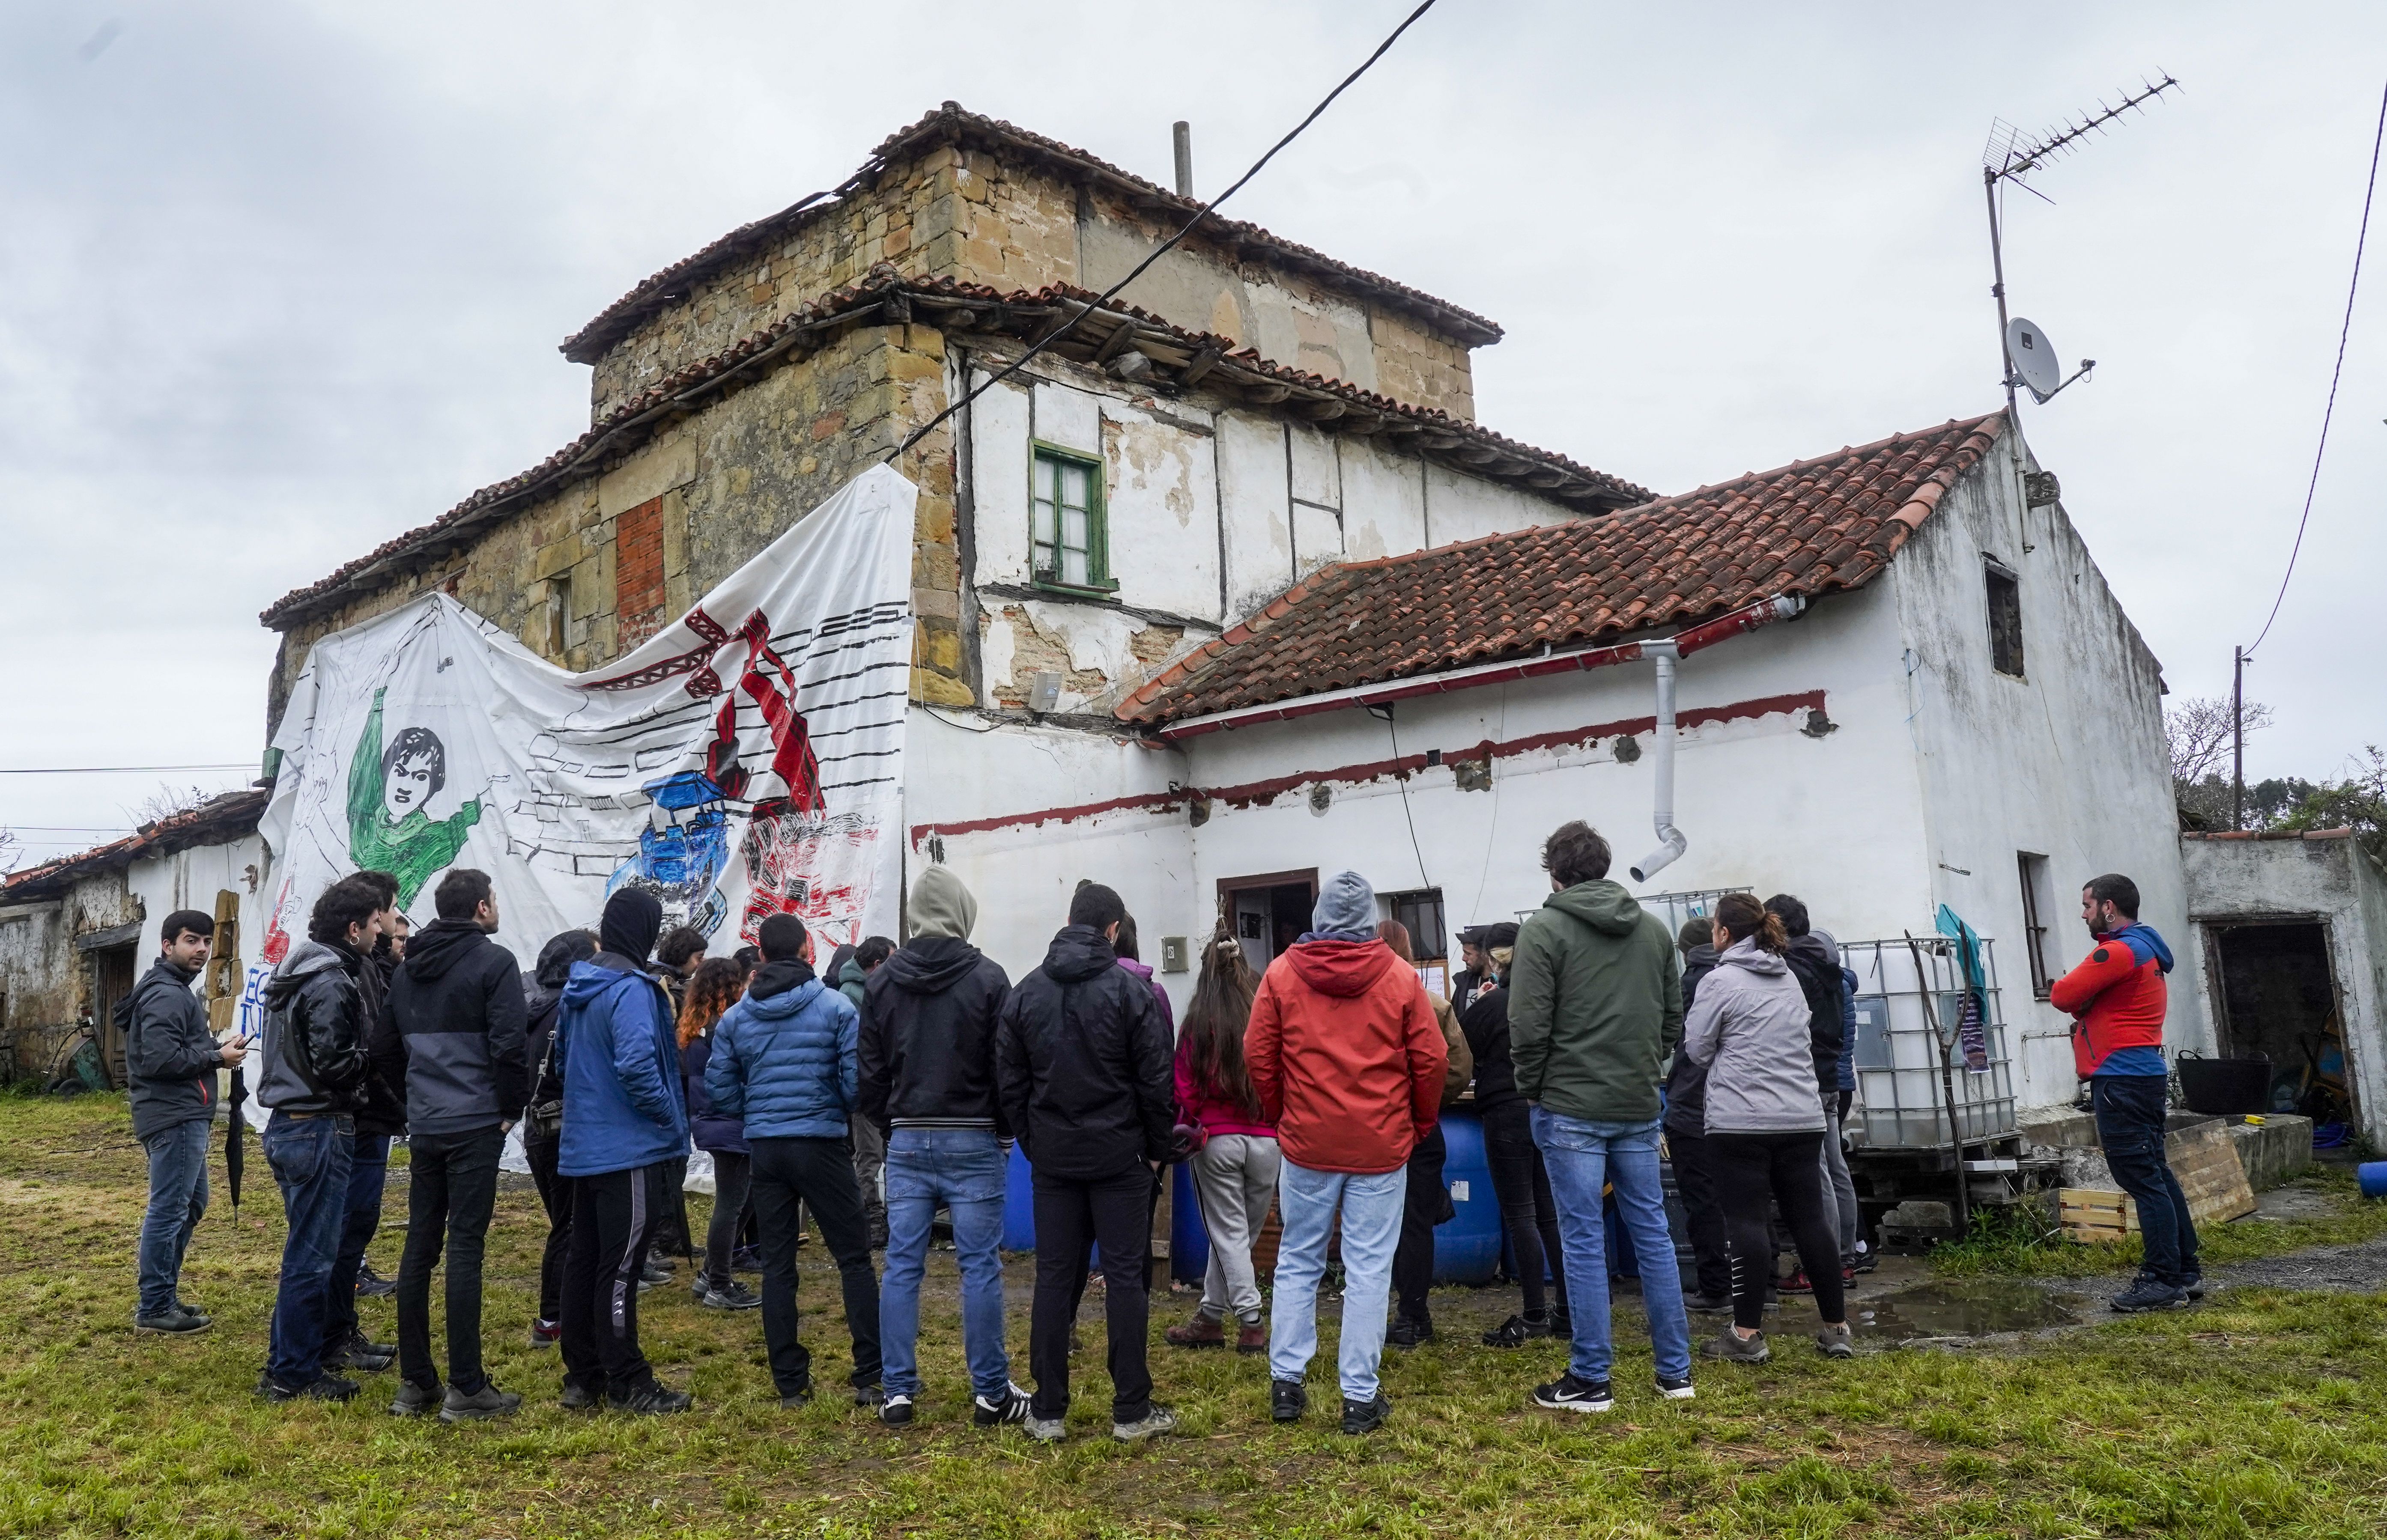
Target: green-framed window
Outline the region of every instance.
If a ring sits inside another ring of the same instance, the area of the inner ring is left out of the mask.
[[[1108,569],[1102,461],[1038,442],[1033,448],[1031,464],[1031,571],[1037,585],[1068,589],[1107,592],[1117,589]]]

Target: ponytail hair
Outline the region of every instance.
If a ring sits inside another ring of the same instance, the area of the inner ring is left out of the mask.
[[[1779,955],[1786,950],[1788,939],[1780,917],[1767,909],[1749,893],[1735,892],[1724,895],[1717,903],[1713,919],[1730,932],[1734,940],[1750,940],[1762,951]]]

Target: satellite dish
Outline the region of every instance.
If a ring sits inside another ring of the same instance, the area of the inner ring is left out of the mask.
[[[2044,332],[2030,321],[2017,316],[2011,321],[2006,330],[2006,349],[2017,377],[2042,401],[2055,393],[2063,383],[2062,370],[2054,348]]]

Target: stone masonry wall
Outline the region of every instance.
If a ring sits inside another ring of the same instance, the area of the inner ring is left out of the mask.
[[[512,514],[467,548],[285,633],[269,694],[270,723],[275,727],[311,643],[437,588],[516,634],[532,650],[576,672],[602,667],[652,634],[945,404],[943,336],[926,326],[857,327],[808,359],[778,369],[664,431],[601,476],[567,486]],[[914,603],[919,617],[915,695],[954,705],[971,701],[963,672],[951,432],[941,429],[895,466],[920,487],[916,516]]]
[[[1089,194],[1023,165],[1009,164],[984,151],[941,147],[886,170],[877,184],[778,242],[704,278],[611,347],[594,365],[592,421],[673,371],[717,352],[828,293],[859,282],[880,261],[908,275],[953,278],[1012,292],[1058,283],[1100,288],[1123,272],[1122,254],[1145,252],[1176,231],[1108,194]],[[1196,238],[1179,248],[1130,292],[1130,297],[1188,328],[1220,333],[1282,361],[1472,420],[1470,350],[1419,322],[1316,278],[1276,271],[1259,259],[1239,262]],[[1349,312],[1358,352],[1319,320],[1327,311]]]

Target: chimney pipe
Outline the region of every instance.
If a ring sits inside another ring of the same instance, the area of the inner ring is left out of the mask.
[[[1664,638],[1642,643],[1643,654],[1653,659],[1656,665],[1656,725],[1653,739],[1655,787],[1654,828],[1661,843],[1630,871],[1636,882],[1644,882],[1685,853],[1688,839],[1674,825],[1674,759],[1676,723],[1675,695],[1676,667],[1682,652],[1675,639]]]
[[[1190,199],[1194,197],[1194,178],[1189,121],[1178,120],[1172,126],[1174,158],[1175,189],[1179,196]]]

